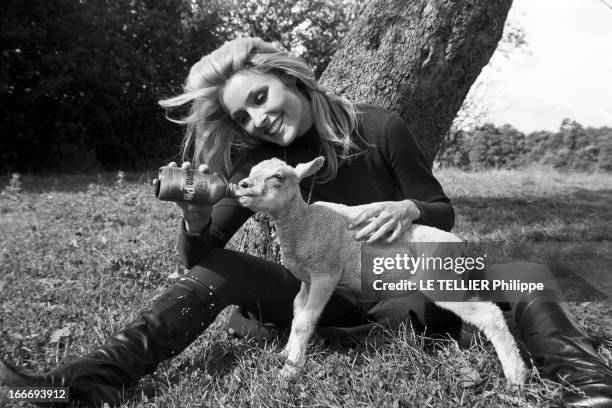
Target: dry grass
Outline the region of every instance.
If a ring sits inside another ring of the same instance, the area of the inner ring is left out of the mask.
[[[175,234],[179,216],[173,205],[153,200],[148,175],[128,175],[122,179],[110,173],[101,177],[23,177],[19,182],[2,179],[3,191],[0,201],[0,358],[34,370],[44,370],[85,353],[101,343],[108,335],[129,323],[135,314],[171,285],[180,269],[175,248]],[[490,345],[479,338],[468,348],[460,348],[454,340],[431,342],[405,328],[389,334],[375,346],[368,338],[350,348],[315,340],[302,378],[290,383],[279,381],[276,373],[282,364],[277,355],[281,345],[276,342],[259,348],[255,341],[234,339],[224,328],[228,312],[224,312],[212,327],[178,357],[161,364],[155,374],[144,378],[123,406],[128,407],[282,407],[421,407],[490,407],[544,407],[558,404],[560,386],[533,377],[522,390],[508,390]],[[457,208],[456,233],[467,239],[541,241],[611,241],[612,230],[604,220],[612,219],[612,181],[605,175],[564,174],[541,168],[518,171],[490,171],[481,173],[441,170],[436,173]],[[579,319],[591,332],[606,333],[601,317],[612,315],[610,304],[583,303],[572,306]],[[59,342],[49,342],[59,328],[65,331]],[[601,353],[610,361],[610,349],[603,347]],[[462,383],[470,373],[476,376],[473,382]],[[10,403],[0,395],[0,406]]]

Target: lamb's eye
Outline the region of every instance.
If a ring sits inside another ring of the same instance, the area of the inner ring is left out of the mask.
[[[281,174],[277,174],[273,175],[274,178],[280,181],[283,181],[284,180],[284,176]]]
[[[249,117],[248,116],[243,114],[239,116],[235,119],[237,123],[243,127],[246,127],[248,123],[249,119]]]

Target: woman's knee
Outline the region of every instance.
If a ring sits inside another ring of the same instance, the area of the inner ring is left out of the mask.
[[[253,270],[248,263],[240,259],[240,253],[222,248],[212,248],[189,272],[187,276],[207,286],[219,287],[223,284],[239,284],[246,274]]]
[[[198,268],[202,268],[209,269],[214,271],[218,271],[226,268],[226,266],[232,262],[232,257],[236,256],[237,253],[235,251],[227,250],[223,248],[212,248],[208,253],[201,258],[195,266],[191,268],[191,271]]]
[[[223,274],[224,276],[239,275],[250,277],[263,277],[271,275],[274,278],[282,277],[288,274],[287,270],[279,264],[259,258],[255,256],[241,252],[222,248],[213,248],[190,270],[190,274],[198,274],[204,271],[210,271],[216,274]]]
[[[225,306],[230,305],[236,305],[257,311],[264,304],[291,304],[295,295],[299,289],[299,282],[281,265],[244,253],[220,248],[214,248],[189,271],[188,278],[198,282],[210,291],[210,295],[215,297],[217,302]]]

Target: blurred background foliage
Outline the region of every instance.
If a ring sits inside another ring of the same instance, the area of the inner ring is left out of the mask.
[[[304,58],[320,76],[358,13],[361,2],[355,0],[3,0],[0,7],[0,174],[16,171],[37,172],[94,172],[119,169],[128,170],[152,169],[177,157],[183,129],[167,120],[157,101],[179,93],[191,65],[227,40],[248,35],[278,42],[295,54]],[[473,86],[444,143],[436,161],[443,166],[456,166],[464,169],[513,168],[539,162],[562,169],[588,171],[612,171],[612,128],[586,128],[566,119],[558,132],[541,131],[526,135],[508,125],[498,127],[484,122],[489,103],[483,90],[487,84],[480,80]],[[520,23],[508,21],[496,54],[489,65],[495,69],[496,60],[507,58],[514,52],[529,52]]]
[[[288,49],[304,58],[320,75],[356,14],[356,0],[331,1],[327,0],[230,0],[3,0],[0,10],[0,171],[96,171],[120,168],[127,170],[156,167],[176,156],[183,129],[165,120],[163,110],[156,104],[159,99],[179,93],[191,65],[227,40],[240,36],[253,35],[280,42]]]
[[[465,170],[510,169],[526,167],[532,164],[538,164],[562,170],[588,172],[612,172],[612,128],[608,127],[595,128],[589,127],[585,128],[573,120],[567,118],[562,121],[558,132],[544,131],[536,131],[526,135],[508,124],[498,127],[489,123],[466,130],[451,130],[444,143],[436,160],[439,165],[446,167],[457,167]]]

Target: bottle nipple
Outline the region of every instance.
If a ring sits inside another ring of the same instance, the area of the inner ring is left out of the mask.
[[[225,197],[232,198],[237,198],[236,191],[238,186],[234,183],[228,183],[226,186],[225,193]]]

